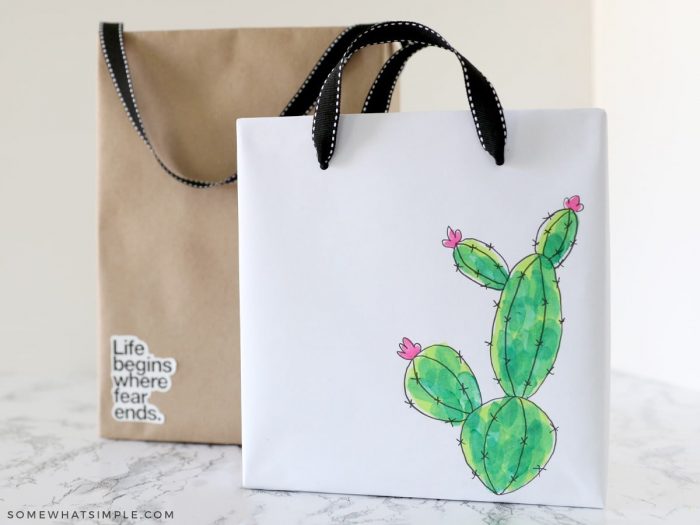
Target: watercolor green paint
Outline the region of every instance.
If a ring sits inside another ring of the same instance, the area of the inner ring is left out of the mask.
[[[579,226],[578,215],[583,209],[579,196],[564,199],[564,207],[544,218],[533,244],[534,252],[523,258],[510,271],[505,260],[492,245],[475,239],[462,240],[461,231],[448,228],[443,246],[452,250],[456,270],[484,288],[500,291],[489,344],[494,378],[506,396],[482,403],[481,394],[476,378],[460,352],[446,345],[432,345],[425,349],[404,336],[398,355],[410,361],[404,377],[404,389],[407,405],[426,416],[461,427],[459,444],[473,476],[478,478],[488,490],[500,496],[520,489],[542,473],[554,452],[557,439],[557,429],[545,412],[530,399],[552,372],[561,343],[564,320],[557,272],[575,244]]]

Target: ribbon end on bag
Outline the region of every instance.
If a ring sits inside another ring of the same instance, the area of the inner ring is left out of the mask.
[[[499,149],[499,150],[495,152],[494,156],[496,164],[496,165],[500,166],[504,164],[504,153],[503,149]]]

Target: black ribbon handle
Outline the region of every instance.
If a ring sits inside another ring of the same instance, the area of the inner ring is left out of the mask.
[[[409,58],[419,51],[428,46],[418,43],[410,43],[402,46],[399,50],[395,51],[385,63],[373,83],[364,103],[362,113],[381,113],[388,112],[390,106],[397,81]]]
[[[207,188],[230,184],[237,180],[236,172],[222,180],[212,182],[185,177],[169,167],[158,153],[148,135],[139,111],[129,69],[126,51],[124,44],[123,23],[100,23],[99,34],[103,56],[116,91],[134,128],[151,152],[158,163],[166,173],[179,182],[195,188]],[[371,25],[352,26],[341,32],[325,51],[291,100],[282,111],[280,116],[298,116],[307,114],[314,104],[322,84],[330,71],[342,58],[348,46],[369,29]],[[391,93],[383,92],[381,96],[391,97]]]
[[[321,169],[327,169],[336,147],[340,112],[341,84],[343,69],[356,52],[367,46],[395,42],[401,43],[404,47],[392,55],[378,76],[365,102],[365,112],[377,112],[388,106],[396,79],[409,57],[425,47],[431,46],[448,50],[456,56],[462,67],[469,105],[481,145],[494,158],[497,165],[504,164],[504,150],[507,134],[505,119],[497,93],[486,77],[440,35],[429,27],[414,22],[402,21],[391,21],[373,25],[356,38],[348,47],[341,59],[328,76],[322,86],[317,100],[312,129],[312,137]],[[373,93],[380,93],[374,98]]]
[[[346,49],[358,37],[371,27],[371,24],[362,24],[351,26],[342,31],[328,47],[311,71],[296,93],[279,116],[299,116],[307,114],[314,105],[322,84],[334,65],[341,59]]]

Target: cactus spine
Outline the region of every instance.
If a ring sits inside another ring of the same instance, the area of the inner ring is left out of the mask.
[[[510,271],[505,260],[491,245],[475,239],[462,240],[461,231],[449,228],[443,246],[451,249],[457,271],[484,288],[500,291],[489,345],[494,377],[506,396],[482,403],[478,381],[460,353],[447,345],[434,345],[423,349],[405,337],[398,355],[410,361],[405,374],[404,385],[408,405],[429,417],[462,426],[459,442],[463,455],[473,474],[494,494],[505,494],[520,489],[541,473],[554,452],[556,441],[556,428],[545,412],[530,399],[552,372],[561,342],[564,321],[557,272],[575,244],[579,225],[577,213],[583,210],[579,196],[565,199],[563,208],[547,216],[539,227],[534,244],[534,252],[523,258]]]

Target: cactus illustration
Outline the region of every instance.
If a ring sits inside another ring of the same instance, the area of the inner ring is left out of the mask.
[[[433,345],[422,351],[420,345],[415,345],[405,337],[402,344],[408,351],[402,349],[399,355],[412,361],[406,371],[404,383],[406,396],[409,404],[427,416],[456,425],[464,421],[468,415],[481,405],[481,395],[475,376],[460,354],[450,347],[442,345]]]
[[[494,494],[501,495],[520,489],[541,474],[554,452],[557,439],[557,429],[544,411],[530,399],[552,372],[560,347],[564,322],[557,272],[575,244],[579,226],[578,215],[584,208],[578,195],[564,200],[563,208],[545,217],[533,242],[533,252],[522,259],[511,269],[492,245],[473,238],[462,239],[461,231],[448,227],[443,246],[451,249],[456,270],[484,288],[500,291],[489,342],[491,363],[497,382],[506,396],[482,403],[481,394],[476,378],[460,352],[447,345],[439,344],[424,348],[404,337],[398,355],[410,361],[404,379],[406,402],[410,407],[431,418],[462,426],[459,444],[471,472]]]
[[[561,301],[555,270],[550,261],[542,254],[531,254],[516,264],[501,294],[492,330],[491,349],[491,361],[497,380],[507,395],[528,397],[536,391],[551,371],[559,348],[562,332]]]
[[[531,401],[520,397],[506,396],[486,403],[470,414],[463,426],[461,436],[459,441],[466,461],[471,468],[474,475],[478,477],[487,488],[496,494],[504,494],[512,492],[532,481],[544,468],[554,450],[556,442],[556,432],[551,421],[544,411]]]

